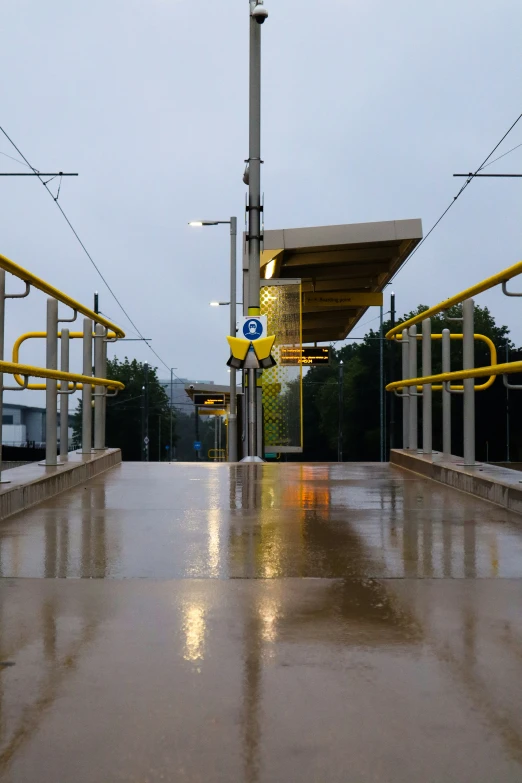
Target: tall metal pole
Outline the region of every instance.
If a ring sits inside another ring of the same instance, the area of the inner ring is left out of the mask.
[[[4,269],[0,269],[0,360],[4,361],[4,342],[5,320],[5,276],[6,274]],[[7,480],[1,480],[2,462],[2,438],[1,434],[2,430],[3,412],[3,374],[0,372],[0,483],[11,483]]]
[[[144,363],[144,379],[143,394],[142,417],[142,438],[143,460],[149,462],[149,411],[148,388],[148,375],[149,367],[148,363]]]
[[[60,404],[60,459],[65,460],[68,456],[68,430],[69,404],[68,383],[63,381],[61,385]],[[69,329],[63,328],[61,331],[60,343],[61,349],[60,368],[62,372],[69,372]]]
[[[475,380],[472,378],[463,380],[464,390],[464,465],[471,466],[475,465]],[[473,299],[468,299],[463,302],[462,308],[463,318],[463,369],[474,369],[474,303]]]
[[[509,398],[509,388],[506,387],[506,462],[510,463],[510,421]],[[506,363],[509,363],[509,344],[506,340]]]
[[[409,409],[410,403],[409,388],[405,387],[402,390],[402,410],[403,426],[402,449],[410,449],[409,436]],[[403,328],[402,333],[401,349],[402,351],[402,379],[409,378],[409,355],[410,343],[408,330]]]
[[[57,465],[57,393],[57,381],[47,378],[46,383],[46,453],[45,464],[52,466]],[[58,364],[57,330],[58,326],[58,301],[50,297],[47,301],[47,326],[46,349],[46,365],[47,369],[57,370]]]
[[[380,406],[380,461],[384,463],[385,455],[384,430],[384,361],[383,338],[383,307],[381,304],[380,309],[380,360],[379,358],[380,372],[379,396]]]
[[[432,387],[430,383],[423,385],[422,399],[423,409],[423,454],[432,456]],[[422,321],[422,373],[425,377],[431,375],[432,371],[432,354],[431,331],[431,319],[427,318]]]
[[[249,189],[248,212],[248,244],[249,266],[248,293],[248,315],[257,317],[260,313],[260,261],[261,239],[261,25],[252,17],[252,12],[259,3],[255,0],[250,0],[250,76],[249,99]],[[249,404],[248,409],[249,422],[248,457],[257,457],[257,418],[259,414],[257,400],[257,370],[249,370],[248,377]]]
[[[389,413],[390,417],[389,430],[389,439],[390,449],[396,448],[395,415],[395,394],[393,393],[389,395]],[[395,343],[395,340],[391,340],[389,343],[389,382],[393,382],[394,378]],[[395,326],[396,313],[395,308],[395,294],[392,292],[390,299],[391,328],[393,329]]]
[[[230,217],[230,276],[230,335],[235,337],[236,332],[237,271],[236,267],[237,261],[237,217]],[[237,411],[236,369],[230,368],[230,401],[228,423],[228,462],[238,462]]]
[[[173,368],[171,368],[170,373],[170,433],[169,460],[172,461],[173,457]]]
[[[409,449],[416,452],[418,448],[418,430],[417,407],[417,387],[413,386],[409,388]],[[414,324],[409,330],[409,378],[417,378],[417,328]]]
[[[105,387],[99,386],[95,386],[94,409],[94,450],[105,450],[105,443],[103,407],[105,392]],[[106,334],[106,330],[104,326],[100,324],[96,324],[95,330],[94,347],[94,359],[95,375],[99,377],[105,377],[103,374],[104,343]]]
[[[443,452],[446,456],[451,454],[451,393],[445,384],[443,384],[442,401],[443,433],[442,432],[443,442]],[[451,341],[449,328],[442,331],[442,372],[446,373],[451,371]]]
[[[338,426],[338,462],[343,462],[343,373],[344,369],[342,359],[339,365],[339,384],[338,382],[339,392],[338,411],[339,415]]]
[[[92,385],[84,383],[82,389],[82,448],[81,450],[83,454],[91,454],[92,444]],[[93,323],[91,319],[85,318],[83,321],[83,375],[92,376],[92,335]]]

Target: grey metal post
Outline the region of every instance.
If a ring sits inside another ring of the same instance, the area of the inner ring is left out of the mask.
[[[383,338],[383,307],[381,304],[380,309],[380,381],[379,388],[380,410],[380,461],[384,463],[385,457],[385,446],[384,423],[384,361]]]
[[[442,423],[443,452],[446,456],[451,454],[451,391],[443,383],[442,400]],[[442,373],[451,372],[451,341],[449,328],[442,331]]]
[[[105,394],[105,387],[101,386],[95,386],[94,409],[94,450],[105,450],[105,445],[104,425],[103,416],[103,405]],[[94,375],[97,377],[105,377],[103,374],[103,350],[106,331],[104,326],[97,324],[95,328],[94,349]]]
[[[248,372],[248,457],[257,457],[257,414],[256,400],[257,374],[255,369],[249,369]]]
[[[506,462],[510,463],[510,419],[509,396],[509,389],[506,385]],[[505,346],[506,352],[506,357],[505,359],[506,363],[509,363],[509,343],[506,337],[506,342]]]
[[[237,217],[230,217],[230,241],[231,245],[230,250],[230,335],[235,337],[236,333],[236,311],[237,289]],[[237,412],[236,369],[230,368],[230,401],[228,421],[228,462],[238,462],[237,440]]]
[[[64,392],[68,392],[68,382],[62,381],[61,385],[60,404],[60,459],[65,460],[68,456],[68,430],[69,408],[69,394]],[[60,345],[60,350],[61,354],[60,361],[60,369],[64,372],[69,372],[69,350],[70,346],[69,329],[64,328],[61,330]]]
[[[410,395],[409,402],[409,449],[416,451],[418,448],[418,432],[417,409],[417,389],[415,385],[409,388]],[[409,378],[417,378],[417,328],[414,324],[409,330]]]
[[[475,380],[472,378],[463,380],[464,390],[464,464],[468,466],[475,466]],[[463,302],[462,308],[463,316],[463,369],[474,369],[474,303],[473,299],[468,299]]]
[[[4,269],[0,269],[0,360],[4,361],[4,342],[5,320],[5,277],[6,273]],[[1,479],[2,471],[2,436],[1,438],[3,415],[3,374],[0,372],[0,483],[11,483],[7,480]]]
[[[169,461],[172,461],[173,457],[173,395],[173,367],[170,370],[170,425],[170,436],[169,457]]]
[[[430,383],[423,385],[423,454],[432,455],[432,387]],[[432,354],[431,331],[431,318],[423,319],[422,326],[422,373],[424,377],[432,374]]]
[[[102,441],[104,448],[107,448],[106,435],[107,402],[107,395],[108,389],[104,386],[104,394],[102,398],[102,431],[103,437]],[[108,329],[105,329],[105,336],[102,342],[102,373],[100,377],[107,378],[107,358],[108,342],[107,344]]]
[[[343,399],[344,395],[343,391],[344,371],[343,361],[340,359],[339,368],[338,397],[338,409],[339,407],[338,416],[338,462],[343,462]]]
[[[402,449],[409,449],[409,408],[410,402],[409,389],[405,387],[401,390],[402,398],[402,410],[403,426]],[[402,333],[401,349],[402,351],[402,379],[407,379],[409,376],[409,343],[408,330],[403,328]]]
[[[261,26],[250,14],[250,74],[249,97],[249,164],[248,237],[249,272],[248,287],[248,315],[256,316],[260,314],[260,261],[261,239]],[[257,420],[258,410],[256,374],[255,370],[249,370],[249,430],[248,453],[250,457],[257,457]],[[249,2],[251,15],[258,2]]]
[[[82,390],[82,444],[81,453],[86,454],[91,454],[92,446],[92,388],[90,384],[84,383]],[[93,324],[91,319],[84,318],[83,323],[83,375],[92,376],[92,334]]]
[[[57,403],[58,399],[57,390],[57,381],[47,378],[46,383],[46,453],[45,464],[51,466],[57,466]],[[47,301],[46,344],[46,368],[58,370],[58,339],[57,335],[58,325],[58,303],[56,299],[49,297]]]

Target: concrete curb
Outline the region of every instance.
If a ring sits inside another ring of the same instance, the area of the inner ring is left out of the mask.
[[[456,464],[462,458],[451,456],[435,455],[431,457],[403,450],[392,450],[390,456],[390,463],[397,466],[419,474],[425,477],[488,501],[518,514],[522,514],[522,472],[487,464],[471,468]]]
[[[11,483],[0,486],[0,521],[76,486],[121,463],[121,449],[107,449],[102,452],[95,452],[91,455],[84,455],[73,453],[69,454],[68,461],[61,467],[47,467],[34,463],[2,472],[2,477]]]

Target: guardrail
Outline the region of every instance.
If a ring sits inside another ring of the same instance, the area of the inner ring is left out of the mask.
[[[522,372],[522,362],[497,364],[496,349],[489,339],[474,333],[474,296],[500,284],[505,295],[522,297],[522,293],[507,291],[507,282],[522,273],[522,261],[436,305],[395,327],[386,334],[388,340],[400,339],[402,346],[402,380],[388,384],[386,390],[397,394],[400,389],[403,403],[403,449],[418,451],[418,421],[417,400],[420,395],[423,401],[422,422],[422,453],[432,455],[432,391],[442,388],[443,442],[443,453],[451,455],[451,394],[463,394],[464,402],[463,428],[464,432],[464,465],[475,466],[475,393],[490,387],[498,375],[502,375],[507,388],[522,390],[522,386],[510,385],[506,377],[510,374]],[[462,304],[462,318],[450,319],[463,322],[462,335],[452,335],[448,329],[444,329],[441,335],[431,335],[431,317],[447,310],[458,304]],[[491,344],[491,365],[479,368],[474,367],[474,339],[482,339]],[[463,339],[463,369],[451,372],[451,339]],[[431,342],[433,338],[442,340],[442,374],[432,375]],[[422,338],[422,377],[417,374],[417,341]],[[486,383],[475,386],[475,378],[490,377]],[[452,386],[452,381],[463,380],[462,386]],[[422,335],[417,335],[417,326],[422,322]]]
[[[68,452],[68,396],[78,389],[82,389],[82,453],[90,454],[92,450],[92,399],[94,396],[94,450],[105,450],[105,433],[106,399],[111,389],[114,394],[125,387],[121,383],[106,378],[107,356],[107,343],[126,336],[122,329],[100,314],[83,305],[27,270],[0,254],[0,420],[2,420],[4,390],[40,389],[46,391],[46,452],[45,465],[56,467],[66,464]],[[13,349],[13,362],[4,362],[5,299],[26,298],[30,293],[32,287],[48,294],[47,307],[46,332],[27,333],[17,340]],[[71,335],[68,329],[59,329],[59,323],[75,322],[79,313],[85,316],[82,332],[73,332],[71,336],[83,338],[83,372],[79,374],[69,372],[69,342]],[[46,337],[46,368],[18,363],[18,353],[21,342],[30,336]],[[25,282],[25,292],[18,294],[6,294],[6,271]],[[58,311],[59,302],[74,310],[71,318],[60,318]],[[57,454],[58,427],[57,410],[58,395],[60,395],[60,461]],[[4,373],[13,374],[18,385],[14,387],[4,386],[3,377]],[[36,384],[28,382],[30,377],[45,378],[47,383]],[[58,338],[61,343],[60,371],[58,369]],[[2,465],[0,444],[0,483],[7,483],[1,476]],[[94,375],[93,370],[93,337],[94,341]]]

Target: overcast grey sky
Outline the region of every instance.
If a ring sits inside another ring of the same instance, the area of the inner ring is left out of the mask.
[[[208,307],[211,299],[228,299],[228,229],[189,229],[186,222],[199,217],[224,219],[235,213],[243,226],[245,195],[242,174],[248,151],[248,0],[90,0],[89,4],[58,0],[4,0],[2,7],[2,125],[37,169],[79,171],[79,178],[64,180],[59,201],[135,322],[167,364],[181,376],[226,382],[228,310]],[[522,110],[520,43],[522,7],[517,0],[439,0],[428,4],[412,0],[265,0],[270,16],[263,29],[263,179],[267,229],[421,217],[425,233],[462,185],[451,174],[476,168]],[[421,303],[432,304],[522,258],[522,179],[474,181],[438,228],[393,283],[400,314]],[[132,335],[132,329],[105,288],[40,183],[28,178],[1,178],[1,252],[87,304],[99,289],[102,309]],[[6,357],[21,331],[44,329],[44,296],[34,292],[27,302],[7,302]],[[522,343],[520,300],[507,300],[497,291],[479,297]],[[115,351],[159,364],[144,344],[127,342]],[[488,170],[522,172],[522,147]],[[20,360],[43,361],[43,346],[27,345]],[[522,142],[522,120],[497,153]],[[2,172],[23,169],[0,155]],[[26,393],[7,397],[30,405],[36,398]],[[15,154],[6,139],[1,140],[0,152]]]

